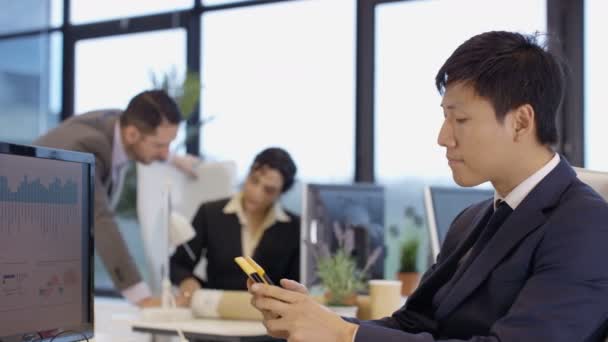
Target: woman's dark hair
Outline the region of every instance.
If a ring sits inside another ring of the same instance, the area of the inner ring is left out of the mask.
[[[295,175],[297,171],[297,168],[293,160],[288,152],[278,147],[272,147],[264,150],[257,154],[252,164],[250,171],[251,172],[258,170],[263,167],[268,167],[277,170],[281,175],[283,179],[283,185],[281,191],[283,194],[293,186]]]
[[[535,112],[535,121],[537,128],[537,137],[542,144],[555,144],[558,138],[555,118],[564,96],[565,81],[562,64],[555,55],[545,50],[537,41],[538,35],[525,35],[517,33],[501,31],[493,31],[480,34],[471,38],[458,47],[439,70],[435,80],[437,88],[442,95],[450,84],[461,82],[472,86],[478,95],[489,100],[493,106],[498,120],[502,122],[507,112],[525,104],[531,105]]]
[[[151,134],[155,132],[156,128],[164,122],[168,122],[175,125],[179,124],[182,119],[182,116],[178,107],[174,100],[163,90],[150,90],[140,93],[131,99],[126,109],[121,116],[120,122],[121,126],[134,125],[141,131],[146,134]]]

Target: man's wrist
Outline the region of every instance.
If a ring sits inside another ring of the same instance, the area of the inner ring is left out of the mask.
[[[344,321],[344,327],[342,331],[342,337],[339,341],[346,342],[354,342],[357,330],[358,330],[359,325],[352,323]]]
[[[121,291],[122,296],[126,299],[133,304],[136,304],[143,300],[148,298],[152,296],[151,290],[145,282],[140,282],[133,285]]]

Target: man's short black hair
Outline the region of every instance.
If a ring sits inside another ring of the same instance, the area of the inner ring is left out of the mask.
[[[148,134],[152,134],[164,121],[175,125],[179,124],[182,119],[181,113],[175,101],[163,90],[149,90],[140,93],[131,99],[126,109],[121,116],[120,122],[121,126],[134,125],[142,132]]]
[[[264,150],[257,154],[252,164],[250,171],[251,172],[255,171],[263,167],[268,167],[277,170],[281,175],[283,179],[283,185],[281,191],[283,194],[293,186],[295,175],[297,171],[297,168],[293,160],[288,152],[278,147],[272,147]]]
[[[493,106],[498,120],[502,122],[507,112],[525,104],[531,105],[535,112],[535,121],[537,128],[537,137],[542,144],[553,144],[557,142],[558,137],[555,119],[564,96],[565,81],[562,65],[558,58],[538,43],[538,35],[525,35],[517,33],[501,31],[493,31],[480,34],[469,39],[457,48],[440,69],[436,76],[436,87],[442,95],[449,85],[460,82],[471,85],[478,95],[489,100]]]

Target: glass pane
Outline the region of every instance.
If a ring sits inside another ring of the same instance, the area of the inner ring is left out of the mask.
[[[78,114],[91,110],[102,108],[125,108],[131,98],[139,92],[152,87],[152,75],[158,75],[176,70],[176,74],[184,74],[186,62],[186,32],[182,28],[157,32],[124,35],[120,36],[79,41],[76,45],[75,86],[75,110]],[[103,89],[103,96],[99,95]]]
[[[33,37],[0,40],[0,105],[0,140],[26,144],[30,143],[41,134],[57,124],[59,117],[61,98],[61,34],[56,33],[51,35],[31,36]]]
[[[608,171],[608,157],[604,147],[608,145],[608,137],[605,132],[608,125],[608,118],[603,111],[603,98],[605,94],[603,81],[608,73],[608,66],[606,62],[608,55],[608,45],[603,34],[608,28],[608,23],[603,16],[608,10],[608,3],[596,0],[585,0],[585,16],[584,21],[585,43],[584,60],[585,70],[585,103],[585,167],[592,169]]]
[[[0,12],[0,34],[4,34],[16,32],[50,28],[62,25],[63,9],[63,0],[2,0],[2,9]]]
[[[376,66],[375,95],[376,131],[375,156],[377,179],[387,186],[387,243],[389,250],[386,267],[388,277],[392,277],[397,269],[400,251],[399,247],[402,240],[413,234],[426,242],[426,230],[418,218],[424,218],[423,185],[453,184],[450,170],[445,159],[445,151],[435,142],[444,115],[439,106],[441,99],[434,85],[434,78],[440,67],[458,45],[475,34],[492,30],[506,30],[530,33],[546,31],[546,9],[545,0],[518,0],[514,1],[462,0],[458,2],[443,0],[439,1],[411,1],[379,5],[376,9]],[[461,12],[463,8],[475,8],[476,15],[465,19],[452,14]],[[427,248],[419,254],[419,269],[425,269]],[[437,30],[438,25],[445,29]]]
[[[79,0],[71,0],[71,15],[70,22],[76,24],[94,22],[119,18],[154,14],[193,7],[193,0],[173,0],[169,1],[163,0],[131,0],[127,1],[121,0],[107,0],[101,1]]]
[[[354,37],[354,2],[350,0],[320,0],[316,1],[290,1],[277,4],[210,12],[203,16],[202,33],[203,37],[202,74],[202,119],[213,118],[203,128],[201,149],[207,157],[236,160],[239,177],[245,176],[255,154],[270,145],[281,146],[290,152],[298,165],[298,179],[307,181],[344,182],[352,180],[354,167],[354,61],[355,52]]]
[[[76,91],[75,104],[76,113],[83,113],[90,110],[109,108],[125,109],[131,97],[142,91],[153,87],[152,75],[158,76],[173,72],[179,75],[184,74],[186,62],[186,33],[182,28],[158,32],[135,34],[99,39],[79,41],[76,46],[75,87]],[[129,172],[125,180],[118,212],[118,220],[121,231],[137,264],[145,279],[149,278],[135,210],[135,172]],[[96,258],[95,277],[96,289],[111,287],[112,283],[99,258]]]

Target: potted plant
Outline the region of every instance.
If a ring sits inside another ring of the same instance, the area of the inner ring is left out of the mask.
[[[354,240],[353,229],[342,229],[338,223],[334,223],[334,234],[338,242],[338,248],[332,253],[329,252],[329,247],[324,244],[313,244],[309,243],[309,247],[313,250],[317,260],[316,268],[318,277],[325,292],[324,295],[325,304],[333,311],[342,316],[351,317],[355,317],[357,312],[357,292],[364,289],[367,271],[375,262],[381,254],[381,247],[376,248],[370,255],[363,269],[358,269],[355,259],[351,254],[353,250]]]
[[[176,102],[182,114],[184,121],[188,123],[185,127],[184,135],[177,138],[180,142],[176,148],[177,149],[189,144],[196,143],[195,138],[197,133],[203,125],[214,119],[213,116],[201,119],[196,111],[200,98],[200,94],[202,89],[199,73],[187,70],[182,80],[179,76],[175,66],[167,72],[157,75],[152,72],[150,74],[151,82],[154,88],[165,90]]]
[[[416,238],[409,238],[404,241],[401,246],[400,265],[399,271],[397,277],[402,283],[402,295],[407,296],[411,294],[418,285],[420,276],[417,270],[416,264],[418,252],[420,245],[420,241]]]
[[[339,248],[334,254],[320,258],[317,264],[317,273],[325,290],[325,300],[327,305],[332,306],[354,306],[356,303],[356,293],[364,288],[363,275],[361,271],[356,269],[356,265],[355,261],[343,248]]]

